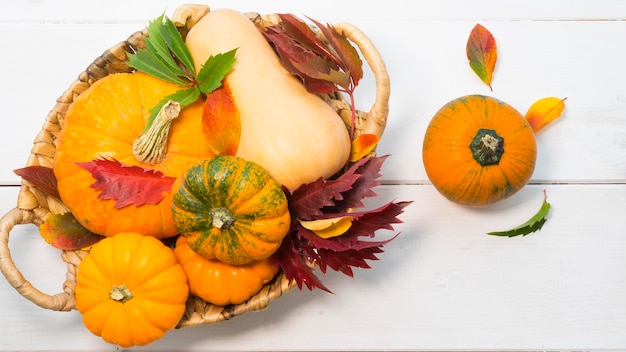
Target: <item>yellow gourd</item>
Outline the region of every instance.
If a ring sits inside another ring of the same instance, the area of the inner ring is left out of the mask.
[[[231,90],[235,102],[240,112],[241,126],[241,138],[237,155],[264,167],[278,183],[292,189],[322,177],[327,178],[339,171],[349,158],[351,142],[346,126],[336,112],[319,97],[308,92],[300,81],[283,67],[272,48],[248,17],[239,12],[227,9],[219,9],[206,14],[189,32],[185,40],[196,63],[203,63],[211,56],[238,48],[234,66],[225,79]]]

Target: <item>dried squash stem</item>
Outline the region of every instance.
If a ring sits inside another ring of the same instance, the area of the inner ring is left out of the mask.
[[[151,165],[158,164],[164,160],[167,154],[167,145],[170,127],[173,120],[179,116],[181,110],[180,103],[170,100],[163,106],[155,118],[150,128],[146,131],[134,141],[132,150],[135,157],[140,162]]]
[[[113,286],[110,291],[109,294],[109,298],[112,300],[123,303],[133,298],[134,296],[130,290],[131,289],[128,289],[126,285],[122,285],[120,286]]]

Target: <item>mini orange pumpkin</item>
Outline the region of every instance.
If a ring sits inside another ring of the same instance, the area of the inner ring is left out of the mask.
[[[172,250],[156,238],[135,233],[120,233],[104,239],[94,245],[88,255],[83,259],[78,268],[76,293],[76,309],[81,313],[85,326],[94,334],[102,337],[105,341],[124,347],[147,344],[161,338],[169,330],[176,326],[184,313],[189,290],[185,273],[176,259]]]
[[[527,184],[534,170],[537,152],[535,134],[525,118],[513,107],[495,98],[481,95],[468,95],[453,100],[444,105],[434,116],[427,128],[423,144],[423,163],[428,176],[437,190],[451,201],[468,206],[485,206],[502,200],[514,194]]]
[[[242,265],[235,265],[227,264],[215,259],[207,259],[193,251],[185,239],[181,236],[177,240],[174,252],[187,276],[190,292],[208,302],[218,306],[225,306],[231,304],[240,304],[246,301],[260,290],[264,285],[272,280],[278,272],[280,268],[279,264],[272,257]]]
[[[133,152],[133,143],[139,137],[146,126],[151,109],[165,97],[181,89],[175,85],[142,73],[120,73],[107,76],[96,82],[78,97],[69,108],[57,141],[57,146],[53,169],[58,182],[58,190],[63,202],[84,227],[95,233],[106,236],[129,231],[162,238],[177,234],[170,210],[172,195],[164,194],[165,198],[157,204],[115,208],[116,201],[99,199],[100,190],[90,187],[95,181],[90,172],[76,164],[102,158],[115,159],[123,164],[158,170],[170,177],[180,177],[187,168],[203,159],[214,156],[202,131],[202,115],[203,103],[201,99],[185,108],[171,124],[166,157],[161,163],[151,165],[138,161]]]

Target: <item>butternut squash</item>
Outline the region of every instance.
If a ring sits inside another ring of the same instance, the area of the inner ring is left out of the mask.
[[[251,21],[242,13],[227,9],[217,9],[207,14],[194,25],[187,35],[186,42],[196,63],[203,63],[211,56],[237,48],[236,62],[225,79],[229,86],[240,113],[241,125],[241,141],[236,155],[263,166],[277,182],[292,190],[302,184],[314,181],[321,177],[327,178],[339,171],[349,158],[351,142],[346,126],[336,112],[319,97],[308,92],[300,81],[283,67],[273,49]]]

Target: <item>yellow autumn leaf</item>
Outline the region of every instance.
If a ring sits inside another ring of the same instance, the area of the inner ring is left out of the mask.
[[[319,236],[325,239],[342,235],[352,226],[353,216],[342,216],[342,217],[323,219],[306,221],[304,220],[299,220],[300,224],[305,228],[312,231]]]
[[[380,140],[380,136],[373,134],[361,134],[352,141],[350,160],[350,162],[355,162],[372,152]]]
[[[564,101],[568,98],[545,97],[534,102],[528,110],[525,117],[533,129],[536,134],[538,132],[555,120],[560,117],[565,107]]]

